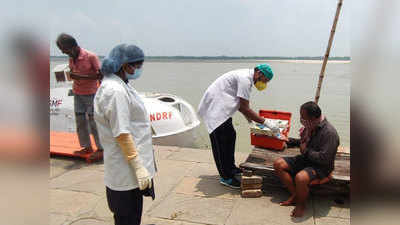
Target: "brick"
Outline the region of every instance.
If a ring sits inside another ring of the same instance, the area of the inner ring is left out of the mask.
[[[251,177],[253,175],[253,171],[249,170],[243,170],[243,176],[247,177]]]
[[[245,190],[241,192],[242,199],[243,198],[257,198],[262,196],[262,192],[259,188],[258,190]]]
[[[242,182],[241,186],[241,190],[249,190],[260,189],[262,188],[262,184],[243,184]]]
[[[263,181],[262,177],[258,176],[253,176],[249,177],[242,177],[241,183],[246,185],[249,184],[262,184],[262,179]]]

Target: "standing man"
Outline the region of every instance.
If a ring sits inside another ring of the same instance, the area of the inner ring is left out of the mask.
[[[86,154],[94,152],[91,146],[90,136],[88,127],[90,126],[90,129],[94,137],[96,144],[98,150],[89,157],[93,159],[97,158],[103,154],[103,148],[100,143],[96,126],[96,124],[93,118],[93,100],[98,86],[98,82],[101,78],[99,58],[93,53],[78,46],[76,40],[70,35],[63,33],[58,36],[56,43],[59,49],[65,54],[69,56],[69,60],[70,76],[73,80],[74,108],[77,130],[80,146],[84,149],[74,152],[77,154]]]
[[[265,64],[261,64],[253,69],[242,69],[231,71],[222,75],[209,86],[201,100],[199,107],[198,113],[205,123],[210,137],[214,159],[219,173],[221,177],[220,182],[222,184],[236,189],[240,188],[240,182],[234,177],[242,171],[236,166],[234,157],[236,133],[232,123],[232,117],[235,112],[239,111],[246,117],[248,121],[253,121],[264,124],[275,132],[277,131],[261,117],[249,107],[249,102],[251,90],[253,85],[260,91],[264,90],[269,82],[273,77],[273,72],[269,65]]]

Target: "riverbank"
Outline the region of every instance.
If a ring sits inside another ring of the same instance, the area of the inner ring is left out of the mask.
[[[174,147],[155,146],[156,152],[156,158],[159,170],[155,178],[156,201],[145,197],[142,224],[173,225],[220,224],[233,225],[290,224],[350,224],[350,216],[349,199],[342,205],[337,205],[331,197],[310,196],[306,213],[303,218],[293,219],[289,216],[293,207],[279,207],[279,201],[286,199],[289,195],[284,189],[269,189],[264,191],[262,198],[248,199],[241,198],[238,190],[233,190],[219,184],[217,172],[210,150],[193,149]],[[88,164],[82,160],[56,157],[50,159],[50,225],[113,225],[112,215],[109,210],[107,204],[103,179],[104,166],[101,162],[92,164]],[[243,163],[249,154],[236,152],[236,164]]]

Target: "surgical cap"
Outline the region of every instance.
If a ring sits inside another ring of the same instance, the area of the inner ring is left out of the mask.
[[[267,64],[259,64],[261,65],[257,65],[256,68],[262,72],[264,76],[270,80],[273,78],[273,73],[271,67]]]
[[[120,44],[113,48],[109,54],[103,61],[101,69],[101,72],[105,75],[114,73],[118,72],[123,64],[136,62],[144,60],[144,54],[142,50],[138,47],[134,45]]]

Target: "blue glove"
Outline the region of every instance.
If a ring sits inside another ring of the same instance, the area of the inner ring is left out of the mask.
[[[265,128],[265,125],[263,124],[258,124],[257,122],[256,126],[261,129]]]

